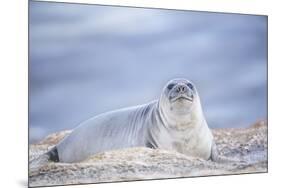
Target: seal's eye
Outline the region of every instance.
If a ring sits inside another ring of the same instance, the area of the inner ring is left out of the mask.
[[[194,87],[193,86],[191,83],[187,83],[187,86],[191,89],[193,90]]]
[[[170,84],[166,87],[170,90],[176,85],[172,83],[173,84]]]

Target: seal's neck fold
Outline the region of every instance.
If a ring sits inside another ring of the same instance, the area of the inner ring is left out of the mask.
[[[182,129],[186,128],[190,126],[200,126],[202,118],[203,116],[204,118],[203,112],[201,106],[200,99],[198,98],[193,102],[192,106],[183,113],[179,113],[175,110],[170,108],[169,104],[159,100],[158,105],[159,114],[165,126],[165,127],[172,128],[178,127],[178,128]]]

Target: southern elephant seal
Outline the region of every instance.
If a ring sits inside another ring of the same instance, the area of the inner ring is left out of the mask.
[[[211,159],[215,160],[217,157],[217,153],[212,133],[209,128],[206,121],[202,110],[199,96],[194,84],[187,80],[182,78],[170,80],[164,87],[159,99],[146,104],[117,110],[105,113],[94,117],[80,124],[70,135],[65,138],[47,153],[49,160],[64,162],[78,162],[86,158],[91,155],[104,151],[132,147],[143,147],[158,148],[172,150],[191,156],[207,159]]]

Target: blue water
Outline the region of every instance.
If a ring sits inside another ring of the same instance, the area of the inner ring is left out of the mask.
[[[29,29],[30,33],[29,40],[30,49],[29,64],[29,117],[30,141],[34,142],[53,132],[76,127],[78,123],[92,116],[111,110],[145,103],[158,98],[165,83],[171,78],[180,77],[188,78],[195,83],[200,94],[204,112],[210,127],[246,127],[258,120],[267,118],[267,18],[263,16],[216,13],[118,7],[90,5],[38,2],[31,2],[30,11]]]

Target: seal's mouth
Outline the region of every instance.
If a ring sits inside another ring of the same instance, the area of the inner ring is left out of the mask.
[[[171,99],[171,102],[174,102],[180,100],[186,100],[192,102],[193,102],[193,97],[189,97],[185,95],[180,95]]]

